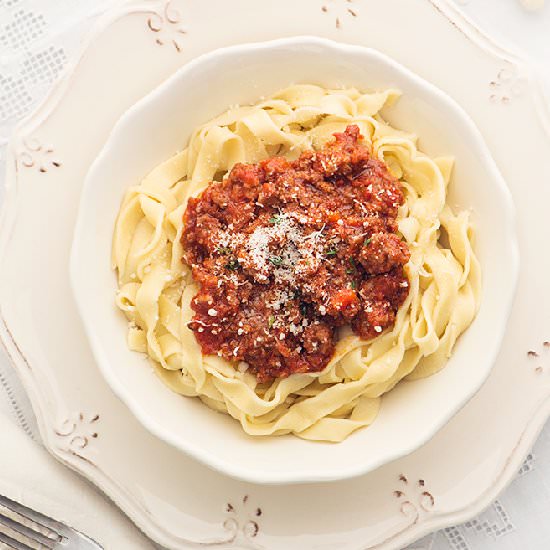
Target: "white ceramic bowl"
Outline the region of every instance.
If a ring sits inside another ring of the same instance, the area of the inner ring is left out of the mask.
[[[335,480],[360,475],[418,448],[435,434],[478,390],[490,372],[502,338],[513,297],[519,265],[512,200],[506,186],[478,130],[463,110],[444,93],[377,51],[310,37],[299,37],[264,43],[242,45],[219,50],[193,60],[122,116],[86,177],[74,239],[71,262],[71,279],[80,314],[98,364],[111,388],[152,433],[210,466],[232,476],[257,483],[293,483]],[[402,383],[384,398],[379,417],[372,426],[358,431],[341,444],[321,444],[290,437],[250,438],[235,420],[210,410],[197,399],[181,397],[165,387],[148,366],[145,357],[128,350],[126,343],[127,322],[113,302],[117,284],[110,263],[112,233],[120,202],[128,186],[138,183],[151,169],[184,147],[193,129],[234,104],[253,102],[293,83],[317,83],[328,87],[353,86],[363,89],[399,88],[405,93],[396,106],[386,110],[386,116],[396,126],[419,134],[421,148],[430,155],[451,154],[456,158],[456,169],[449,202],[455,207],[472,209],[477,227],[477,251],[483,270],[483,294],[479,315],[459,341],[445,369],[424,380]]]

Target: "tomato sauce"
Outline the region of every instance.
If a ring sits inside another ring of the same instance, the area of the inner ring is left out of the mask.
[[[185,262],[190,265],[199,290],[192,302],[194,316],[189,326],[194,332],[204,354],[216,354],[255,374],[260,383],[298,373],[322,371],[334,354],[338,328],[348,324],[362,339],[372,339],[393,326],[397,311],[408,295],[409,283],[403,268],[410,256],[407,244],[398,236],[397,215],[404,198],[398,181],[392,176],[383,162],[373,157],[370,148],[364,144],[358,126],[350,125],[322,150],[305,152],[295,161],[274,157],[256,164],[237,164],[223,181],[212,183],[199,197],[190,199],[184,217],[183,245]]]

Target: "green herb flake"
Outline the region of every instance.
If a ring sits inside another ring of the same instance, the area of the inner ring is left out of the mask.
[[[365,245],[363,246],[369,246],[372,241],[372,238],[370,237],[366,239],[363,244]]]
[[[274,215],[269,219],[269,223],[276,225],[278,225],[280,222],[281,224],[282,219],[279,215]]]
[[[217,252],[222,255],[227,255],[231,254],[232,251],[231,248],[222,246],[218,246],[217,248],[216,246],[216,252]]]
[[[271,329],[273,326],[275,322],[275,317],[274,315],[270,315],[268,321],[268,327]]]
[[[352,274],[356,272],[356,266],[355,262],[353,258],[350,258],[349,261],[350,266],[346,271],[347,274]]]
[[[300,306],[300,311],[303,317],[304,315],[304,318],[307,314],[307,304],[305,303],[301,303]]]
[[[231,271],[235,271],[239,266],[240,265],[237,259],[231,259],[226,265],[225,267],[229,270]]]
[[[354,290],[357,288],[357,284],[356,281],[352,281],[350,284],[351,289],[355,289]]]
[[[336,256],[337,253],[337,249],[335,247],[331,247],[333,248],[330,248],[325,251],[325,255],[331,257]]]
[[[273,256],[269,258],[269,261],[275,266],[281,266],[283,262],[283,259],[279,256]]]

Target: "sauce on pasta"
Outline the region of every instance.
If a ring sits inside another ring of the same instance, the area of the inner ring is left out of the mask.
[[[189,264],[199,289],[191,304],[194,315],[188,326],[194,333],[205,355],[216,354],[255,373],[260,383],[294,374],[322,371],[333,356],[339,326],[348,325],[363,339],[371,339],[393,326],[397,311],[408,295],[409,283],[403,268],[410,256],[407,245],[397,234],[397,213],[404,200],[398,180],[392,176],[383,162],[373,157],[370,148],[363,144],[359,128],[351,124],[321,151],[304,151],[296,161],[274,157],[256,164],[237,164],[223,181],[211,183],[198,197],[189,200],[184,216],[182,239],[185,262]]]
[[[444,367],[456,343],[476,315],[481,295],[481,271],[472,246],[473,229],[468,212],[453,212],[446,199],[454,162],[451,157],[431,158],[418,149],[415,135],[387,124],[381,110],[398,100],[398,90],[363,92],[353,88],[333,90],[305,84],[289,87],[253,105],[235,106],[196,129],[185,148],[156,167],[137,185],[132,185],[125,195],[114,230],[112,260],[118,276],[116,303],[128,320],[128,344],[131,349],[148,355],[159,377],[171,390],[189,398],[198,397],[207,407],[232,416],[249,436],[280,436],[288,433],[307,440],[338,442],[375,421],[384,395],[403,379],[412,380],[432,375]],[[285,375],[310,368],[303,374]],[[404,238],[409,250],[396,236]]]

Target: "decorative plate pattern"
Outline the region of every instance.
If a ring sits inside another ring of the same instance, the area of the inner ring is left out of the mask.
[[[46,172],[53,167],[54,168],[58,168],[61,166],[61,162],[55,158],[54,149],[50,146],[46,146],[42,144],[36,139],[32,138],[22,139],[21,147],[17,156],[17,161],[22,167],[35,169],[42,173]]]
[[[172,1],[167,1],[161,10],[155,10],[147,20],[147,25],[152,32],[155,33],[155,40],[158,45],[164,45],[169,42],[179,53],[182,49],[182,35],[187,34],[182,25],[182,17],[180,11],[174,7]]]
[[[550,271],[550,255],[539,252],[550,227],[545,206],[550,202],[550,188],[543,182],[550,177],[550,117],[528,67],[490,41],[460,15],[448,0],[309,0],[262,3],[247,0],[195,2],[133,2],[102,19],[78,62],[37,112],[18,128],[8,154],[8,189],[0,227],[0,336],[24,383],[37,414],[42,436],[51,453],[101,487],[147,534],[168,548],[183,549],[201,547],[291,549],[339,548],[349,550],[400,548],[430,531],[469,519],[493,501],[518,469],[550,411],[550,378],[547,373],[550,333],[550,301],[544,276]],[[109,390],[94,364],[68,289],[68,254],[82,179],[120,113],[185,63],[201,53],[239,41],[252,41],[309,33],[378,48],[448,92],[469,111],[484,135],[514,195],[520,224],[522,263],[531,269],[522,275],[506,340],[492,375],[477,395],[442,431],[417,452],[358,479],[335,483],[285,487],[256,486],[226,478],[201,466],[148,434]],[[115,96],[105,82],[115,74],[120,85]],[[419,27],[430,27],[430,35],[416,32]],[[464,63],[468,63],[468,82],[464,81]],[[393,33],[387,33],[387,22],[392,21]],[[514,132],[494,131],[509,126]]]

